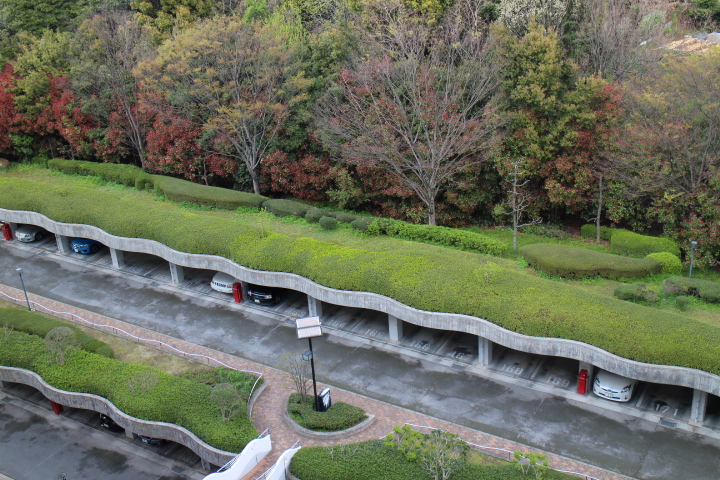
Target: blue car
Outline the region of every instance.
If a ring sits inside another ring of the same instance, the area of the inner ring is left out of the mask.
[[[104,245],[99,242],[91,239],[81,238],[73,238],[71,242],[71,248],[74,252],[78,253],[87,254],[94,254]]]

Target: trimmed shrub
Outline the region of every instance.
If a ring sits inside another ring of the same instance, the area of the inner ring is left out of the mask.
[[[343,402],[336,402],[325,412],[319,412],[315,411],[312,399],[304,403],[299,402],[299,396],[296,392],[290,395],[288,402],[288,411],[293,414],[302,418],[299,424],[305,428],[318,431],[330,432],[344,430],[358,424],[365,419],[366,415],[364,410],[358,407],[353,406]]]
[[[233,210],[239,207],[251,207],[260,208],[269,197],[217,187],[202,185],[177,178],[153,175],[155,189],[171,200],[178,202],[188,202],[223,209]]]
[[[581,226],[581,237],[591,239],[593,240],[597,238],[597,229],[595,224],[586,224]],[[613,233],[617,231],[623,231],[625,230],[601,226],[600,229],[600,236],[601,240],[609,241]]]
[[[113,351],[111,347],[105,343],[92,337],[77,327],[73,326],[68,326],[66,322],[62,322],[58,320],[35,313],[29,312],[25,310],[13,308],[0,308],[0,327],[6,325],[15,330],[38,336],[43,338],[53,329],[60,326],[67,326],[75,332],[75,336],[82,349],[100,355],[113,358]]]
[[[376,217],[359,217],[351,222],[351,227],[355,229],[359,230],[363,232],[367,232],[368,226],[374,222],[374,221],[379,219]]]
[[[670,295],[683,295],[694,296],[711,303],[720,303],[720,283],[700,279],[688,278],[677,276],[667,278],[663,282],[663,288],[666,293]]]
[[[41,156],[35,156],[37,157],[33,157],[30,161],[31,164],[40,166],[44,168],[47,168],[49,159],[47,157]]]
[[[622,255],[638,257],[644,257],[652,253],[665,252],[671,253],[678,257],[680,256],[680,249],[677,243],[673,240],[668,238],[647,236],[624,230],[617,230],[612,234],[611,241],[611,246],[614,251]]]
[[[313,207],[309,209],[305,215],[305,219],[311,223],[316,223],[323,217],[329,216],[329,212],[318,208]]]
[[[678,308],[682,311],[687,311],[689,307],[690,300],[688,296],[682,295],[680,295],[676,297],[676,304]]]
[[[524,233],[551,238],[563,239],[568,237],[570,235],[561,227],[556,225],[550,224],[537,224],[533,225],[529,225],[521,228]]]
[[[0,171],[6,171],[9,167],[10,163],[7,159],[1,158],[0,159]]]
[[[656,260],[662,264],[662,274],[667,275],[677,275],[681,273],[682,269],[682,264],[679,258],[673,254],[668,252],[660,252],[647,255],[647,257],[652,258]]]
[[[261,206],[278,217],[292,216],[303,217],[307,214],[311,207],[305,204],[291,200],[285,199],[271,199],[263,202]]]
[[[579,278],[599,276],[606,278],[642,278],[651,274],[660,273],[662,266],[658,261],[651,258],[639,259],[604,253],[577,247],[540,243],[525,246],[520,249],[521,254],[531,267],[550,275],[555,275],[567,278]]]
[[[673,312],[653,309],[500,266],[493,267],[490,276],[487,259],[471,253],[440,249],[397,248],[386,251],[371,251],[303,237],[294,237],[217,217],[212,212],[194,213],[165,202],[148,202],[144,197],[81,185],[69,178],[38,181],[0,176],[0,203],[5,209],[36,211],[55,221],[93,225],[113,235],[154,240],[182,252],[222,256],[248,268],[296,274],[333,289],[377,293],[419,310],[465,314],[486,319],[508,330],[532,336],[562,338],[584,342],[625,358],[648,363],[683,366],[720,374],[716,350],[720,344],[720,328]]]
[[[131,165],[92,162],[75,160],[55,159],[47,160],[47,167],[69,174],[99,177],[108,182],[112,182],[131,187],[135,187],[137,177],[141,176],[145,177],[149,176],[141,168]]]
[[[7,336],[0,335],[0,365],[29,369],[39,374],[47,383],[62,390],[95,394],[106,398],[121,410],[129,415],[143,419],[171,423],[187,428],[208,444],[220,449],[237,452],[242,450],[246,444],[257,436],[257,432],[244,409],[230,421],[224,422],[216,405],[210,398],[211,386],[169,374],[153,367],[122,362],[82,350],[72,354],[63,365],[47,362],[47,348],[42,338],[15,330]],[[143,377],[157,379],[156,383],[141,396],[129,386],[128,381]]]
[[[325,216],[319,219],[319,223],[321,227],[327,230],[332,230],[336,229],[338,225],[338,221],[335,218],[331,217]]]
[[[638,282],[628,285],[621,285],[616,288],[613,295],[622,300],[636,302],[641,301],[651,303],[656,303],[659,299],[657,292],[643,282]]]
[[[333,216],[340,222],[345,223],[350,223],[350,224],[358,218],[356,215],[348,214],[350,213],[340,212],[333,212]]]
[[[376,224],[369,225],[369,231],[375,234],[384,233],[390,236],[454,247],[491,255],[501,255],[506,248],[502,242],[492,239],[483,235],[464,230],[439,226],[419,225],[397,220],[387,219],[378,219]]]

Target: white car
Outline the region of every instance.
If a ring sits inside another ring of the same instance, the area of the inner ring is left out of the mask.
[[[599,370],[595,378],[593,385],[593,393],[598,396],[605,399],[618,402],[627,402],[631,399],[635,389],[638,384],[637,380],[631,379],[612,373],[603,370]]]
[[[37,226],[31,225],[20,225],[14,233],[18,241],[24,242],[28,242],[39,241],[43,239],[47,232],[42,228]]]
[[[239,281],[232,276],[222,272],[217,272],[214,276],[211,282],[211,288],[219,292],[226,293],[233,293],[233,285]]]

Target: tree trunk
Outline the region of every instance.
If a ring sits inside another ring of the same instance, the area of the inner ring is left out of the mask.
[[[435,204],[436,203],[432,202],[428,205],[428,224],[432,226],[436,226],[436,219]]]
[[[599,175],[599,189],[598,206],[596,218],[596,242],[599,244],[601,240],[601,228],[600,223],[601,215],[601,211],[603,203],[603,175]]]
[[[253,189],[255,194],[260,195],[259,182],[259,178],[256,169],[252,168],[252,169],[249,168],[248,170],[252,180],[253,184]]]

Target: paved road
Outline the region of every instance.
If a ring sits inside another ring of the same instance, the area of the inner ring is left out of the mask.
[[[327,336],[313,343],[319,378],[326,383],[371,396],[398,405],[634,477],[645,479],[670,479],[717,480],[720,476],[719,441],[606,409],[506,382],[483,378],[420,358],[407,358],[400,353],[381,350],[348,337]],[[111,271],[74,263],[53,255],[39,255],[37,250],[27,250],[0,242],[0,283],[19,287],[15,267],[22,267],[28,291],[145,327],[159,332],[282,369],[286,356],[305,351],[306,344],[297,340],[294,329],[280,317],[192,296],[171,287],[153,286],[146,279],[118,275]]]

